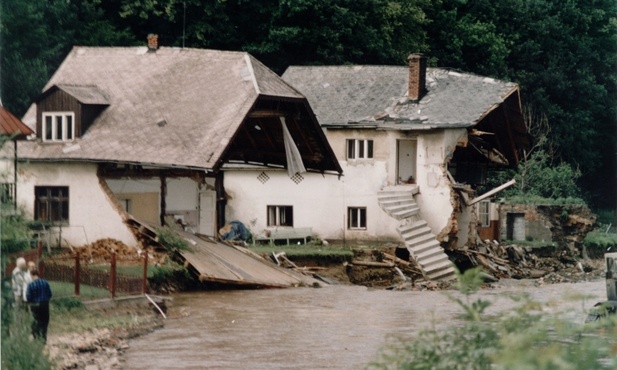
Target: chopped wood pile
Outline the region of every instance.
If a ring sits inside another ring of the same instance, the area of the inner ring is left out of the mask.
[[[143,262],[144,250],[131,247],[118,240],[111,238],[106,238],[78,247],[71,247],[68,256],[75,256],[76,252],[81,252],[81,257],[89,263],[107,261],[111,261],[112,256],[115,252],[118,261],[122,261],[139,263]],[[149,259],[157,263],[163,263],[168,256],[164,253],[155,252],[149,248],[148,252],[149,256]]]

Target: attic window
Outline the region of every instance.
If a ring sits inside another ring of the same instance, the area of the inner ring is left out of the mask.
[[[75,118],[73,112],[43,112],[42,133],[42,140],[46,142],[60,142],[73,141],[75,134]]]

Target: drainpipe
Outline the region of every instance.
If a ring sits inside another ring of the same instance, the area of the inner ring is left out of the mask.
[[[225,209],[227,200],[225,195],[224,180],[224,171],[217,171],[215,179],[216,203],[216,212],[217,216],[215,233],[218,234],[218,230],[226,224],[225,215]]]
[[[162,175],[160,177],[160,222],[161,226],[165,226],[166,224],[165,220],[166,208],[166,197],[167,189],[166,180],[166,176]]]
[[[17,171],[18,163],[17,140],[15,139],[13,140],[14,144],[14,177],[13,198],[13,204],[15,211],[17,208]]]

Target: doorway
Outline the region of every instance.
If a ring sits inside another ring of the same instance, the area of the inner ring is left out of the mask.
[[[410,140],[407,139],[403,140],[397,140],[397,183],[415,183],[416,175],[417,142],[417,140]]]

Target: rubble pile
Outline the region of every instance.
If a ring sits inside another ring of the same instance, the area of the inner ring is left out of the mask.
[[[602,278],[604,273],[603,260],[585,259],[577,255],[576,251],[566,248],[549,247],[544,249],[540,249],[512,244],[508,245],[502,245],[496,242],[485,242],[474,249],[465,249],[454,252],[456,262],[460,265],[480,266],[488,274],[496,280],[504,278],[525,279],[542,279],[542,283],[555,283],[583,281]]]
[[[56,257],[74,257],[78,251],[84,260],[88,263],[108,262],[112,260],[112,256],[115,252],[117,261],[122,261],[126,263],[143,263],[144,250],[139,248],[134,248],[129,246],[118,240],[111,238],[106,238],[78,247],[71,247],[70,250]],[[151,248],[148,248],[149,261],[160,264],[163,264],[168,257],[165,253],[156,251]]]

